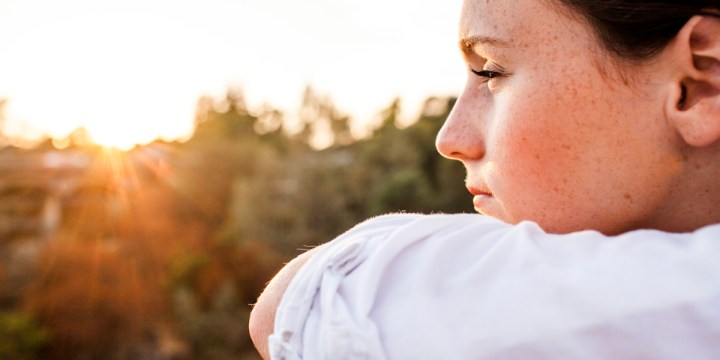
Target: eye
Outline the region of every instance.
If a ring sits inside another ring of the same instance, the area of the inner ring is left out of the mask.
[[[497,71],[487,70],[483,70],[479,71],[472,69],[470,69],[471,72],[476,75],[480,77],[485,79],[485,81],[498,77],[502,75],[503,74]]]

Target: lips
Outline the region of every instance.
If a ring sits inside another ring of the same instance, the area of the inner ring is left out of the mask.
[[[474,196],[492,196],[492,193],[488,190],[480,188],[469,186],[467,188],[470,193]]]
[[[469,186],[467,188],[469,192],[473,195],[473,203],[474,209],[478,212],[482,214],[488,214],[488,207],[492,205],[493,201],[493,197],[492,193],[488,190],[484,188],[481,188]]]

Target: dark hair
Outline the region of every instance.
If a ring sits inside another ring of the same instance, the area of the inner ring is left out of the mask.
[[[556,0],[560,3],[580,14],[591,24],[601,41],[610,52],[623,58],[631,60],[644,60],[652,57],[662,51],[691,17],[700,14],[719,16],[716,12],[720,7],[720,0],[650,0],[646,1],[638,0]]]

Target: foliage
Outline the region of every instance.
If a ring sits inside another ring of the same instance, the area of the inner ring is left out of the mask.
[[[142,346],[145,338],[154,332],[152,324],[161,320],[160,304],[157,292],[151,291],[154,287],[143,271],[129,254],[124,254],[116,247],[106,243],[82,244],[72,239],[49,247],[43,255],[40,275],[27,294],[26,308],[38,318],[52,335],[48,357],[61,358],[69,353],[78,358],[101,358],[109,352],[122,352],[129,346]]]
[[[249,110],[240,91],[231,89],[222,99],[203,98],[198,101],[195,135],[185,143],[158,142],[123,153],[83,147],[83,130],[76,131],[66,151],[84,151],[93,159],[81,174],[67,180],[74,184],[73,196],[63,200],[61,225],[42,247],[31,282],[16,297],[22,300],[13,305],[35,319],[20,332],[31,341],[30,352],[43,348],[43,359],[92,358],[121,359],[209,359],[256,358],[246,331],[251,305],[273,274],[302,248],[325,242],[368,217],[387,212],[472,212],[463,184],[464,171],[459,164],[442,159],[435,151],[434,138],[455,99],[429,98],[420,115],[409,127],[399,128],[401,101],[395,100],[379,113],[379,123],[368,138],[354,138],[348,117],[340,112],[329,98],[307,88],[304,94],[298,131],[290,132],[284,114],[268,106]]]
[[[24,313],[12,312],[4,312],[0,314],[0,359],[9,359],[24,360],[39,359],[41,351],[48,341],[47,331],[30,315]]]

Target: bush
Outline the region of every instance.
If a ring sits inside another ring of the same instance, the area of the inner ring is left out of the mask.
[[[27,314],[14,312],[0,313],[0,359],[14,359],[21,360],[38,359],[41,352],[47,343],[48,339],[46,330],[37,323],[33,316]]]

